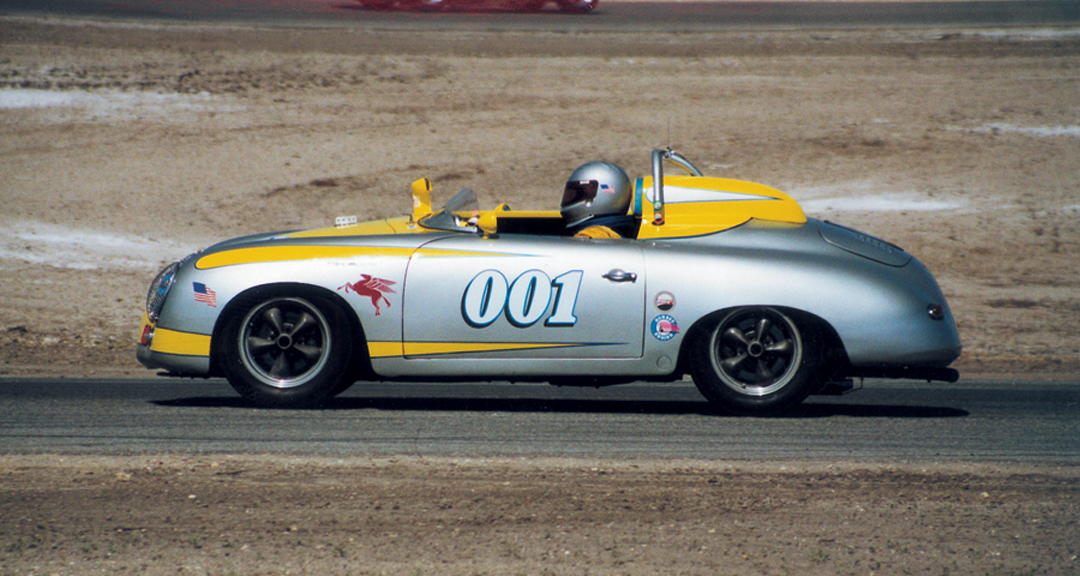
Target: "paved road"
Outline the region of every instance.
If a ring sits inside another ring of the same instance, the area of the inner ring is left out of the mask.
[[[598,11],[584,16],[553,13],[444,12],[430,13],[370,10],[348,0],[237,0],[210,2],[199,0],[1,0],[0,14],[155,20],[193,22],[241,23],[280,26],[357,27],[387,30],[441,30],[452,29],[570,31],[618,30],[623,31],[705,31],[739,29],[933,27],[992,27],[1080,25],[1080,3],[1075,0],[1022,0],[947,2],[625,2],[603,0]]]
[[[714,416],[691,384],[629,385],[598,389],[557,388],[540,384],[358,384],[326,408],[315,410],[262,410],[243,405],[224,381],[139,380],[1,379],[0,384],[0,452],[120,454],[155,452],[184,453],[269,453],[338,456],[383,455],[528,456],[618,458],[682,458],[772,460],[1080,464],[1080,382],[1004,384],[974,381],[945,386],[906,382],[876,382],[845,397],[815,397],[789,417],[768,419]]]

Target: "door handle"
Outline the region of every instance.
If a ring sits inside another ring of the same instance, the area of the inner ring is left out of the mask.
[[[626,272],[620,269],[613,269],[607,273],[601,276],[609,281],[618,283],[629,282],[634,283],[637,279],[637,274],[632,272]]]

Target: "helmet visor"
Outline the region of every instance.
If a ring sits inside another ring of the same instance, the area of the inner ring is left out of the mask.
[[[568,181],[564,190],[561,207],[565,207],[574,204],[585,201],[591,201],[595,199],[599,188],[599,183],[595,180],[587,180],[583,181]]]

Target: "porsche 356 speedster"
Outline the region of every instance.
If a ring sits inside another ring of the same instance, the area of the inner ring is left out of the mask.
[[[440,209],[432,208],[430,180],[414,181],[412,214],[368,223],[347,216],[322,229],[270,233],[224,241],[167,266],[150,285],[136,356],[143,365],[178,377],[225,377],[242,396],[262,406],[307,406],[324,401],[360,380],[531,381],[593,386],[639,381],[672,382],[690,375],[705,398],[720,409],[741,414],[777,414],[802,402],[808,395],[843,392],[861,378],[906,378],[954,382],[959,374],[947,366],[960,355],[961,345],[952,314],[936,281],[916,258],[893,244],[850,228],[810,218],[788,195],[756,183],[704,176],[687,158],[669,150],[652,151],[651,174],[628,181],[630,204],[618,215],[620,233],[599,237],[572,233],[564,211],[519,211],[503,205],[481,212],[472,191],[462,190]],[[568,185],[564,203],[593,201],[607,190],[586,178]]]

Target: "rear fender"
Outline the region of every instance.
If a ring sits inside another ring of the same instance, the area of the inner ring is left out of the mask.
[[[693,342],[698,338],[706,337],[708,331],[725,316],[737,308],[754,307],[769,307],[779,310],[794,321],[802,333],[803,339],[810,344],[815,352],[821,356],[820,360],[821,370],[819,376],[823,382],[829,380],[848,364],[848,357],[843,343],[836,331],[827,321],[809,312],[783,306],[773,306],[766,304],[757,304],[728,307],[708,314],[698,319],[687,331],[682,341],[679,353],[678,374],[689,374],[689,351]]]

